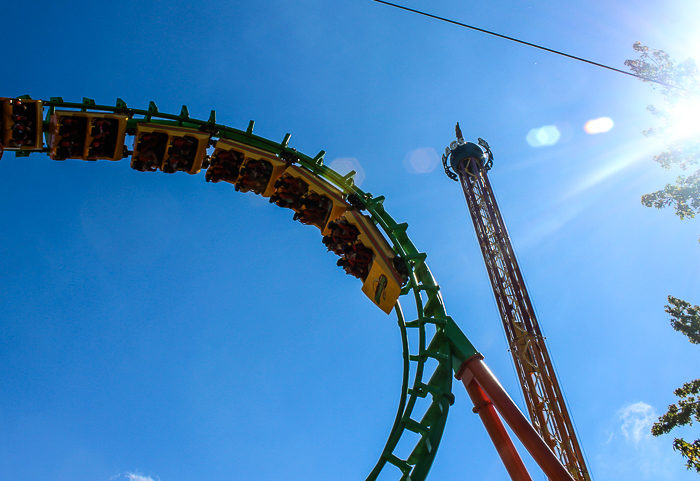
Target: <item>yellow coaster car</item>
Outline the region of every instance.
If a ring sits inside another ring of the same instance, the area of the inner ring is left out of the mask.
[[[329,250],[341,256],[337,264],[342,267],[347,273],[362,280],[363,284],[362,290],[372,301],[386,313],[390,313],[400,295],[402,286],[406,283],[406,278],[399,274],[395,267],[395,261],[396,255],[372,221],[367,217],[355,211],[347,211],[339,218],[328,223],[328,233],[322,240]]]
[[[81,112],[69,111],[57,111],[51,116],[50,123],[49,136],[50,157],[54,160],[79,159],[92,161],[100,160],[120,161],[123,157],[126,130],[127,116],[115,114]]]
[[[166,173],[173,173],[181,171],[191,174],[199,174],[208,146],[210,135],[195,129],[155,124],[139,123],[135,134],[135,141],[131,164],[132,168],[139,171],[153,171],[160,170]]]
[[[0,103],[2,106],[2,117],[0,141],[4,149],[9,150],[41,150],[43,146],[42,136],[43,132],[43,103],[39,100],[30,100],[20,99],[0,98]]]
[[[315,176],[305,169],[296,165],[292,165],[287,168],[284,176],[277,182],[271,199],[278,205],[286,203],[284,196],[292,189],[299,198],[292,196],[288,205],[281,206],[292,208],[295,212],[294,219],[308,225],[316,225],[325,236],[328,232],[327,223],[341,216],[349,207],[345,201],[340,191],[324,180]]]
[[[242,154],[244,159],[240,166],[237,179],[233,182],[237,191],[244,192],[251,192],[266,197],[270,197],[274,191],[274,185],[276,181],[284,172],[287,168],[287,163],[281,160],[275,155],[260,149],[245,144],[230,140],[222,140],[217,143],[217,147],[221,144],[223,149],[227,150],[239,159]]]
[[[223,181],[236,185],[235,184],[239,177],[241,167],[245,159],[245,154],[239,147],[238,143],[221,139],[216,142],[214,153],[211,158],[209,167],[205,174],[205,181],[216,183]]]

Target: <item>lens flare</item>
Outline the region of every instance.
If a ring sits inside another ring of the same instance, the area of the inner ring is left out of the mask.
[[[358,160],[354,158],[337,158],[330,163],[329,167],[340,174],[345,175],[352,171],[355,171],[354,184],[359,187],[362,183],[365,177],[364,171]]]
[[[406,169],[409,173],[422,174],[432,172],[439,163],[439,157],[435,150],[431,148],[421,148],[409,152],[405,157],[403,162]]]
[[[530,130],[526,137],[526,140],[530,146],[535,147],[551,146],[557,143],[561,136],[559,129],[553,125],[548,125]]]
[[[584,128],[585,132],[592,135],[602,133],[608,132],[613,128],[614,124],[613,120],[608,117],[602,117],[590,120],[585,123]]]

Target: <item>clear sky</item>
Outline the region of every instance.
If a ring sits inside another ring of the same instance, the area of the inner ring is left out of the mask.
[[[200,1],[47,2],[27,0],[3,5],[1,96],[61,97],[70,102],[86,97],[111,105],[118,96],[137,109],[155,100],[161,111],[175,113],[186,103],[192,116],[205,119],[214,108],[219,122],[242,130],[254,118],[256,134],[279,141],[291,132],[290,145],[311,156],[326,149],[326,163],[343,171],[350,164],[363,175],[362,189],[387,198],[385,206],[424,253],[443,293],[447,308],[517,403],[523,404],[486,274],[460,188],[442,173],[437,157],[453,139],[457,120],[468,140],[487,139],[496,157],[490,175],[595,480],[696,480],[671,448],[672,436],[652,439],[648,428],[673,400],[672,390],[698,376],[700,350],[671,328],[663,308],[669,294],[700,305],[700,223],[641,206],[639,198],[676,177],[651,161],[661,146],[640,133],[655,123],[645,106],[662,101],[652,89],[635,79],[365,0],[220,2]],[[5,479],[73,481],[148,480],[362,480],[371,471],[389,434],[400,392],[401,350],[395,316],[386,316],[362,295],[359,281],[344,274],[314,228],[292,221],[290,212],[197,175],[135,172],[127,162],[55,162],[40,154],[18,159],[6,152],[0,164],[0,469]],[[675,59],[700,58],[699,5],[696,1],[551,0],[470,2],[405,0],[407,5],[621,68],[636,41],[668,51]],[[509,479],[460,385],[455,383],[456,400],[429,480]],[[587,134],[583,124],[599,117],[613,120],[611,130]],[[545,479],[524,453],[535,480]]]

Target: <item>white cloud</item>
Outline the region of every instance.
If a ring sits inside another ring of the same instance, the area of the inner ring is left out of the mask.
[[[591,462],[590,469],[597,480],[636,481],[692,481],[698,477],[694,472],[686,470],[681,456],[672,450],[672,436],[653,437],[650,432],[651,426],[658,416],[653,407],[643,401],[625,405],[611,413],[607,423],[599,433],[598,441],[593,450],[589,452]],[[593,445],[589,444],[589,450]]]
[[[625,438],[637,444],[644,439],[651,436],[650,432],[651,426],[657,417],[652,406],[641,401],[636,403],[626,406],[620,410],[619,418],[622,422],[620,428]]]
[[[135,472],[126,472],[123,476],[129,481],[160,481],[160,478],[156,477],[155,479],[150,476],[145,475],[137,471]],[[117,475],[110,477],[109,481],[113,481],[118,479],[121,477],[121,473],[117,474]]]
[[[149,476],[145,476],[137,473],[126,473],[126,477],[131,481],[160,481],[157,477],[156,480]]]

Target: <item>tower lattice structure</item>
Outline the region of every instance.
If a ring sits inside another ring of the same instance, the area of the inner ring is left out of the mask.
[[[546,345],[502,216],[498,207],[487,173],[492,166],[493,156],[487,143],[478,138],[480,147],[473,143],[465,142],[457,124],[457,141],[452,143],[443,156],[445,171],[449,177],[460,182],[471,216],[505,332],[532,425],[570,473],[578,481],[590,481],[582,450],[578,442]]]

